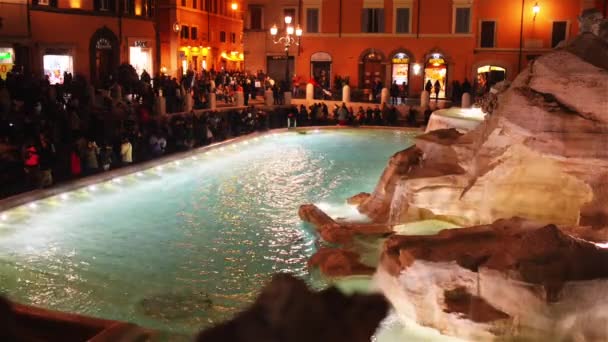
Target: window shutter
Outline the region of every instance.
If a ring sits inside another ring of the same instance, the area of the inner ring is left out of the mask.
[[[376,32],[380,32],[381,33],[385,32],[384,8],[380,8],[378,9],[376,9],[376,16],[377,28]]]
[[[362,26],[361,31],[364,32],[370,32],[371,30],[371,28],[369,24],[369,10],[367,9],[363,9],[362,12],[361,20]]]

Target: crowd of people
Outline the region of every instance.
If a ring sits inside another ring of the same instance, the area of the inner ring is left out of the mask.
[[[288,111],[288,127],[305,126],[318,126],[329,125],[352,126],[368,125],[379,126],[397,126],[399,115],[397,107],[385,104],[366,107],[365,110],[361,105],[356,109],[343,103],[330,109],[323,101],[319,103],[315,103],[309,107],[302,105],[298,107],[293,106]]]
[[[100,172],[161,156],[170,152],[190,149],[262,129],[285,127],[326,125],[397,125],[400,115],[395,101],[390,104],[376,104],[358,108],[344,104],[330,108],[324,103],[315,103],[309,107],[302,106],[277,107],[274,112],[266,113],[248,105],[248,100],[260,95],[266,90],[272,90],[277,105],[283,104],[283,90],[290,91],[288,83],[275,82],[261,71],[254,74],[237,71],[189,71],[179,80],[166,76],[150,77],[145,70],[135,85],[120,85],[121,76],[119,72],[101,87],[92,87],[83,76],[64,74],[62,84],[51,85],[48,78],[20,72],[16,68],[0,81],[0,186],[0,198],[24,190],[51,186],[55,182]],[[209,108],[209,95],[215,92],[217,101],[234,102],[235,93],[243,91],[244,95],[245,109],[228,109],[223,112],[198,110]],[[155,115],[155,102],[158,96],[165,97],[168,115]],[[392,97],[405,97],[408,89],[394,85],[391,90]],[[412,107],[405,115],[409,124],[415,125],[417,114]],[[185,105],[187,95],[193,98],[192,107]],[[188,114],[184,111],[188,107],[193,109]],[[427,109],[425,118],[431,114]]]
[[[115,101],[116,83],[107,83],[105,95],[91,93],[91,88],[84,77],[65,75],[63,84],[51,85],[47,78],[15,71],[8,73],[6,80],[0,80],[0,197],[30,189],[47,187],[58,181],[75,178],[154,158],[170,152],[184,150],[269,127],[270,121],[267,113],[251,107],[244,109],[227,109],[223,111],[200,111],[162,116],[154,115],[153,104],[148,98],[159,90],[168,94],[175,81],[166,77],[157,79],[156,87],[144,87],[144,91],[134,96]],[[217,73],[214,80],[223,85],[230,83],[235,74]],[[146,78],[142,77],[144,83],[149,84]]]

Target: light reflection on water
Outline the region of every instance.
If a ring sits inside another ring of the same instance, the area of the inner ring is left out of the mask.
[[[39,201],[34,208],[18,208],[7,213],[11,218],[0,223],[0,290],[18,301],[50,308],[133,322],[148,327],[189,334],[207,325],[226,319],[252,301],[260,287],[276,272],[293,272],[319,288],[325,281],[306,268],[306,262],[319,243],[311,228],[301,223],[297,215],[297,207],[304,202],[325,203],[338,210],[336,215],[349,215],[353,209],[342,205],[347,196],[373,189],[390,155],[410,145],[412,135],[387,131],[343,130],[305,135],[290,133],[252,141],[248,145],[187,159],[135,175],[120,178],[120,182],[112,182],[74,192],[62,198]]]

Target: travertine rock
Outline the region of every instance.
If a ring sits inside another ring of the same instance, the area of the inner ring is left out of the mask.
[[[476,340],[485,340],[500,336],[532,338],[551,337],[567,340],[583,337],[599,340],[608,340],[608,314],[601,308],[608,303],[608,250],[571,236],[567,232],[592,236],[598,232],[592,228],[560,229],[552,225],[545,226],[518,219],[499,221],[491,225],[441,231],[435,236],[391,236],[385,245],[380,268],[376,276],[378,285],[396,307],[399,313],[424,325],[434,327],[445,333]]]
[[[588,32],[576,38],[564,48],[540,57],[518,76],[506,90],[498,95],[496,109],[477,129],[462,135],[454,130],[437,130],[417,137],[415,146],[394,155],[372,195],[358,207],[378,223],[397,224],[418,219],[439,218],[463,225],[488,224],[498,219],[519,216],[533,220],[561,225],[578,225],[608,226],[608,73],[608,42]]]
[[[253,305],[232,319],[202,332],[197,336],[196,341],[203,342],[228,342],[289,341],[298,342],[321,341],[348,342],[368,342],[382,320],[388,312],[389,307],[382,295],[368,295],[356,294],[349,296],[342,294],[335,286],[318,292],[311,291],[303,281],[287,274],[277,274],[267,286],[263,289]]]
[[[308,262],[308,267],[319,267],[322,273],[327,276],[333,277],[354,275],[361,274],[374,274],[375,268],[364,265],[359,261],[360,257],[356,252],[335,248],[322,248],[315,253]]]
[[[321,236],[325,241],[333,243],[346,244],[350,243],[355,234],[367,235],[384,234],[392,233],[392,226],[384,224],[378,224],[338,223],[313,204],[305,204],[300,206],[299,211],[299,215],[302,220],[313,224]]]

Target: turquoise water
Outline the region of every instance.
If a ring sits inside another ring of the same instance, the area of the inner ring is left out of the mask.
[[[190,334],[206,326],[228,318],[251,302],[260,288],[276,272],[293,272],[315,286],[323,286],[325,281],[307,269],[306,262],[319,243],[315,233],[298,219],[297,210],[300,204],[311,202],[330,207],[336,216],[352,214],[352,208],[342,204],[348,196],[373,189],[390,155],[411,145],[412,133],[384,130],[335,130],[301,134],[290,132],[249,141],[180,161],[36,203],[3,213],[0,229],[0,290],[19,302],[106,318],[129,321],[148,327],[176,333]]]

